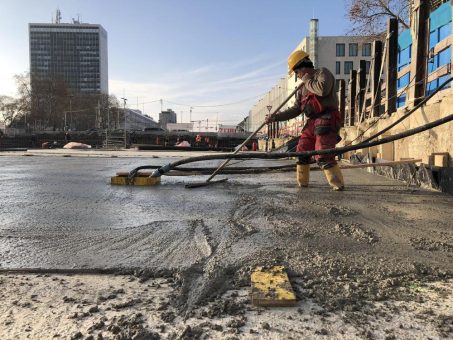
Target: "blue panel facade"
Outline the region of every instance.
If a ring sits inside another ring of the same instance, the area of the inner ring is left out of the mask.
[[[441,85],[448,79],[450,78],[450,75],[448,74],[445,75],[440,77],[428,83],[426,87],[426,95],[429,95]],[[451,82],[442,87],[444,88],[442,89],[446,89],[451,87]]]
[[[430,31],[433,31],[451,22],[452,18],[451,5],[450,1],[448,1],[437,8],[437,9],[430,13]]]
[[[404,50],[398,51],[398,61],[397,65],[398,71],[399,71],[405,67],[410,64],[411,58],[411,45]]]
[[[406,94],[403,94],[397,98],[397,100],[396,104],[397,108],[399,108],[404,106],[406,102]]]
[[[397,89],[399,90],[404,87],[408,86],[410,81],[410,72],[407,72],[407,73],[400,77],[397,81]]]
[[[430,23],[429,46],[430,50],[434,48],[437,44],[452,34],[452,16],[451,3],[450,1],[443,4],[430,14]],[[428,60],[427,68],[428,74],[433,72],[446,65],[451,63],[451,47],[447,47]],[[441,85],[444,81],[450,77],[448,74],[430,82],[426,86],[426,94],[429,95]],[[450,82],[446,87],[444,88],[450,87]]]
[[[401,33],[398,37],[398,51],[397,70],[399,71],[411,63],[411,55],[412,39],[410,29],[407,29]],[[399,90],[409,85],[410,81],[410,71],[405,74],[397,79],[397,89]],[[406,102],[406,94],[404,93],[397,98],[396,104],[397,108],[404,106]]]

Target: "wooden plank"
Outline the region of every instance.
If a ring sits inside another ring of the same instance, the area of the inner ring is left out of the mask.
[[[404,88],[399,89],[397,92],[397,93],[398,98],[401,94],[406,93],[407,93],[408,90],[407,89],[403,87]]]
[[[435,55],[452,45],[453,45],[453,36],[451,35],[449,36],[438,43],[433,47],[433,51],[434,55]]]
[[[411,65],[409,64],[397,72],[397,77],[398,79],[405,75],[407,73],[411,71]]]
[[[143,176],[135,177],[129,180],[127,176],[115,176],[111,177],[111,184],[114,185],[124,185],[145,186],[150,186],[155,185],[160,183],[161,179],[161,177],[149,177]]]
[[[296,297],[291,285],[287,274],[283,266],[276,266],[269,268],[257,267],[251,276],[251,296],[252,304],[256,306],[283,307],[288,307],[295,306],[297,302]]]
[[[405,164],[408,164],[422,162],[422,159],[412,159],[408,160],[404,160],[387,162],[375,163],[358,164],[348,165],[343,165],[339,168],[343,170],[348,169],[355,169],[372,167],[389,166]]]
[[[449,64],[445,64],[447,65],[444,65],[435,71],[429,74],[428,79],[427,77],[427,82],[430,82],[436,79],[445,75],[449,74]]]
[[[339,109],[341,120],[341,127],[344,127],[345,125],[345,99],[346,101],[345,94],[346,94],[345,81],[344,79],[340,79],[339,82]]]
[[[364,60],[360,60],[359,63],[359,69],[357,73],[357,89],[358,97],[357,101],[356,122],[358,122],[359,123],[363,121],[363,117],[364,105],[366,89],[366,61]]]
[[[414,0],[413,4],[416,9],[412,16],[413,20],[411,20],[411,30],[413,33],[413,37],[411,52],[411,78],[415,77],[415,82],[413,87],[409,88],[407,101],[405,102],[411,107],[417,105],[425,94],[425,77],[427,70],[426,55],[428,50],[429,22],[429,5],[428,1],[420,0]]]
[[[373,62],[374,66],[371,68],[373,69],[372,80],[371,102],[372,104],[371,113],[371,117],[378,117],[380,114],[379,110],[381,101],[381,93],[379,85],[380,84],[381,72],[383,49],[382,42],[377,40],[373,41]]]
[[[355,112],[357,88],[356,80],[357,76],[357,71],[355,70],[351,70],[348,93],[348,118],[346,122],[347,126],[354,126],[355,120]]]
[[[385,64],[386,84],[385,107],[385,112],[389,115],[396,111],[396,96],[397,80],[398,38],[398,22],[396,18],[392,18],[388,20],[387,31],[387,35],[388,39],[385,59],[386,63]]]

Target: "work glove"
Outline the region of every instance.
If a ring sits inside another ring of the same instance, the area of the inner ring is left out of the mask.
[[[310,80],[313,78],[307,73],[301,78],[301,82],[305,84]]]

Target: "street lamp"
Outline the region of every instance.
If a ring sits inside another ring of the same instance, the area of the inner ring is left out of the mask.
[[[127,141],[126,124],[126,106],[127,98],[121,98],[123,101],[123,106],[124,122],[124,138],[125,148],[127,148]]]

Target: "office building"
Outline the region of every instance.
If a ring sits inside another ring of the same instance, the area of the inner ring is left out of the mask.
[[[177,123],[177,115],[172,109],[168,109],[165,111],[161,111],[159,114],[159,124],[163,129],[167,129],[167,124],[170,123]]]
[[[371,55],[372,49],[372,38],[360,36],[318,36],[318,20],[313,18],[310,22],[310,35],[303,38],[294,50],[303,50],[308,53],[316,68],[325,67],[329,69],[334,75],[336,79],[336,89],[338,89],[339,80],[344,79],[347,83],[349,82],[351,70],[358,70],[360,60],[365,60],[368,73],[372,57]],[[249,129],[253,132],[264,120],[266,115],[274,108],[284,101],[287,97],[296,87],[298,83],[294,75],[290,78],[287,74],[279,80],[273,88],[251,108],[249,115]],[[287,122],[280,122],[279,129],[283,134],[290,135],[299,135],[302,122],[302,116]],[[288,103],[282,110],[294,104],[294,99],[291,99]]]
[[[46,81],[50,79],[56,79],[63,80],[69,92],[73,95],[108,94],[108,66],[107,43],[107,33],[101,25],[81,23],[75,20],[71,23],[60,23],[59,10],[55,23],[29,23],[29,32],[30,71],[32,87],[38,85],[40,81]]]

